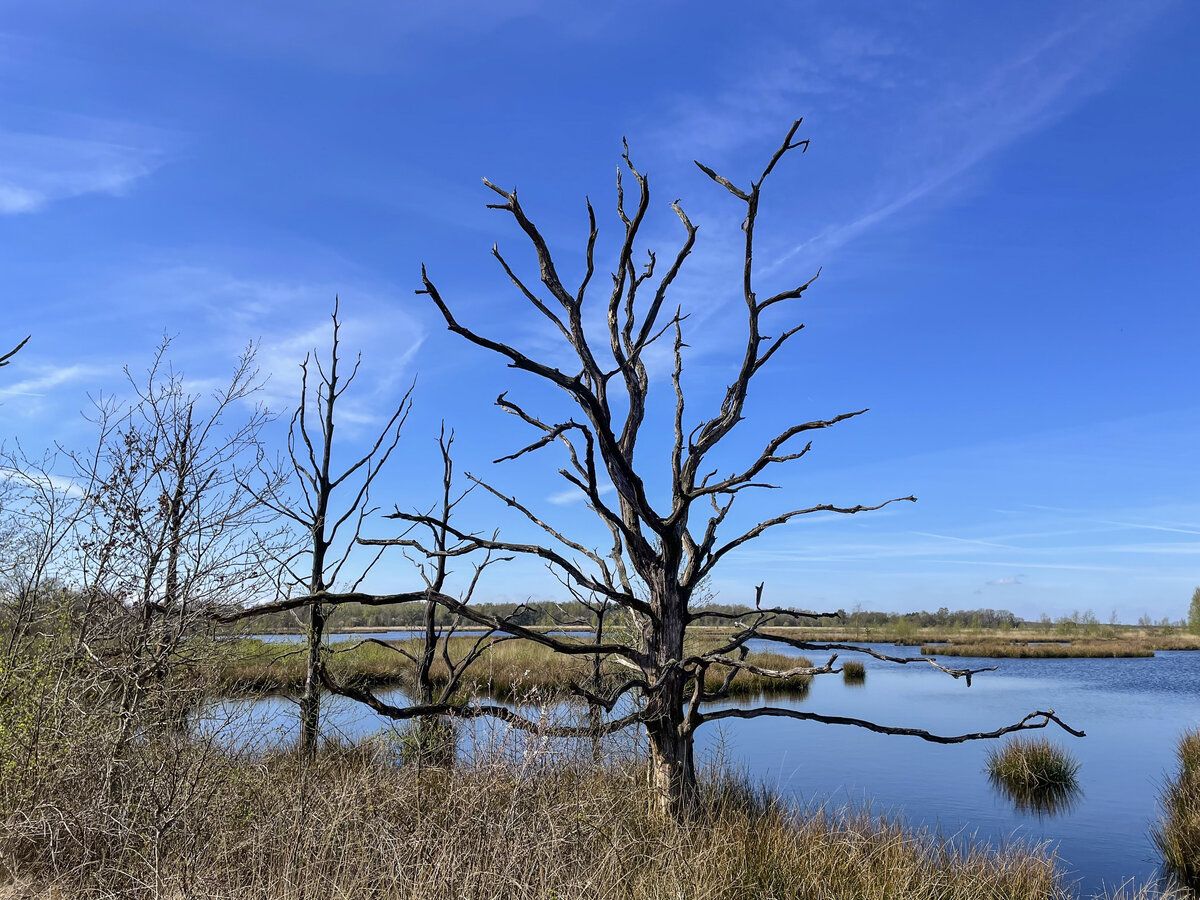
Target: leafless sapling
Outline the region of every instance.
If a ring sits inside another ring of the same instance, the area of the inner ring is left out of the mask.
[[[411,386],[394,408],[365,453],[341,467],[337,459],[346,449],[335,438],[338,404],[355,379],[361,363],[361,353],[347,376],[341,370],[341,323],[338,300],[334,302],[328,361],[314,351],[301,362],[300,398],[290,424],[287,441],[288,457],[281,469],[299,489],[298,503],[280,488],[285,481],[279,467],[269,467],[260,460],[261,485],[252,488],[243,483],[261,505],[288,520],[303,535],[299,546],[280,559],[283,596],[321,597],[345,575],[365,518],[371,511],[369,490],[399,441],[400,432],[411,405]],[[300,701],[300,751],[310,757],[319,746],[321,681],[319,671],[325,648],[325,627],[333,607],[321,602],[307,603],[305,685]],[[229,622],[278,610],[278,603],[266,603],[220,614],[218,619]],[[354,572],[348,591],[354,593],[381,556],[382,548]],[[315,369],[315,387],[309,383]]]
[[[177,725],[187,702],[180,691],[164,689],[174,670],[208,648],[205,642],[190,640],[208,625],[207,612],[267,588],[263,549],[273,518],[241,484],[257,458],[258,435],[271,414],[254,400],[261,386],[251,347],[240,357],[227,384],[207,396],[191,393],[183,376],[172,368],[167,356],[170,340],[163,340],[145,377],[126,372],[133,398],[129,403],[98,397],[95,418],[100,435],[94,453],[72,455],[75,482],[86,492],[78,528],[76,587],[86,605],[78,618],[78,646],[120,695],[121,732],[111,762],[119,765],[124,745],[147,721],[141,710],[146,701],[164,702],[162,724]]]

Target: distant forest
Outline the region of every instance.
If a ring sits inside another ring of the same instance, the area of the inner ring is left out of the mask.
[[[1021,620],[1008,610],[986,608],[954,611],[944,607],[932,612],[924,611],[901,614],[881,612],[838,610],[840,619],[818,618],[800,613],[780,613],[771,624],[775,626],[832,627],[870,627],[906,623],[911,627],[1013,628],[1021,624]],[[580,603],[529,602],[524,604],[510,603],[478,603],[471,606],[488,615],[502,617],[512,616],[514,623],[525,626],[564,627],[595,627],[596,617],[592,610]],[[368,606],[351,603],[338,606],[328,621],[329,629],[365,628],[385,630],[414,628],[422,625],[424,610],[421,604],[404,604],[393,606]],[[264,633],[284,633],[301,631],[306,623],[306,615],[282,612],[256,617],[245,625],[247,629]],[[694,625],[728,625],[730,616],[749,615],[754,608],[745,605],[709,604],[696,610],[699,615]],[[436,612],[438,625],[449,626],[455,617],[440,607]],[[619,624],[615,610],[606,618],[606,624]]]

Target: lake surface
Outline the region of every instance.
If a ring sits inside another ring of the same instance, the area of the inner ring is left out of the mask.
[[[1053,816],[1021,811],[991,785],[984,768],[991,740],[939,746],[915,738],[880,735],[859,728],[768,718],[713,723],[700,729],[697,748],[700,755],[719,753],[784,795],[810,805],[869,807],[874,813],[902,817],[911,823],[939,829],[943,835],[970,837],[998,846],[1014,839],[1051,844],[1084,896],[1135,878],[1140,882],[1155,878],[1159,860],[1148,831],[1158,814],[1157,794],[1176,766],[1175,746],[1182,731],[1200,725],[1200,652],[1159,652],[1151,659],[949,659],[951,667],[999,666],[998,671],[977,675],[970,687],[922,664],[896,665],[861,656],[868,670],[864,686],[848,686],[837,676],[817,676],[807,697],[800,701],[772,698],[768,703],[951,734],[994,730],[1038,709],[1051,709],[1088,736],[1078,739],[1053,726],[1030,734],[1050,737],[1078,758],[1081,792],[1072,807]],[[255,717],[258,735],[269,740],[295,737],[295,705],[285,698],[269,698],[249,704],[226,704],[234,718]],[[356,739],[392,726],[392,722],[336,697],[324,719],[330,731]],[[868,645],[894,656],[918,656],[918,648]],[[750,648],[780,650],[781,646],[763,642]]]

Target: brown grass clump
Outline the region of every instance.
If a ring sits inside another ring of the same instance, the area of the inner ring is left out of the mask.
[[[1152,829],[1152,836],[1162,855],[1166,868],[1183,883],[1194,890],[1200,887],[1200,729],[1184,733],[1176,750],[1180,765],[1176,778],[1165,786],[1161,796],[1163,816]]]
[[[859,628],[826,627],[820,628],[770,628],[765,630],[798,639],[814,641],[890,643],[901,646],[920,646],[936,644],[987,645],[1020,644],[1079,644],[1100,648],[1106,645],[1139,649],[1138,655],[1151,655],[1154,650],[1200,650],[1200,635],[1149,627],[1095,625],[1082,627],[1070,635],[1033,626],[1009,629],[936,628],[900,629],[891,624]],[[1085,655],[1112,656],[1112,652]]]
[[[855,684],[860,684],[865,683],[866,669],[862,661],[852,661],[843,662],[842,668],[843,678],[846,683]]]
[[[999,747],[989,751],[987,765],[989,773],[1008,782],[1030,790],[1051,787],[1072,787],[1076,785],[1079,763],[1066,751],[1048,739],[1042,738],[1016,738],[1008,741]]]
[[[1040,738],[1013,738],[990,750],[987,757],[987,770],[993,784],[1021,810],[1039,815],[1055,815],[1072,809],[1079,797],[1078,773],[1079,763],[1069,752],[1048,739]]]

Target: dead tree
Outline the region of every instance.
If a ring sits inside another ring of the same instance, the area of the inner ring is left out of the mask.
[[[401,645],[378,640],[371,641],[404,655],[414,665],[413,698],[416,708],[427,709],[452,702],[468,669],[495,644],[512,638],[508,635],[497,635],[494,628],[486,630],[458,660],[451,657],[451,640],[463,622],[462,615],[457,616],[446,629],[437,625],[438,597],[443,595],[450,572],[448,565],[458,542],[448,540],[448,530],[454,510],[471,489],[455,494],[453,461],[451,451],[454,440],[453,431],[448,436],[443,423],[439,444],[443,470],[442,493],[435,512],[423,517],[420,526],[427,531],[431,554],[413,560],[424,586],[421,635],[415,653]],[[445,715],[419,715],[415,735],[419,758],[446,764],[453,759],[455,747],[452,726]],[[468,585],[458,599],[461,604],[469,603],[485,569],[499,558],[488,552],[474,566]],[[324,671],[321,676],[332,691],[351,696]],[[393,545],[395,541],[359,538],[359,544],[384,547]],[[445,678],[434,679],[434,665],[440,658],[444,665]]]
[[[19,351],[21,350],[30,339],[31,336],[28,336],[12,349],[0,355],[0,367],[6,366],[11,362],[11,358]]]
[[[446,627],[438,624],[438,610],[444,603],[450,560],[466,553],[467,542],[448,537],[452,514],[469,490],[455,492],[451,450],[455,436],[443,428],[439,438],[443,475],[441,497],[429,511],[418,516],[429,552],[412,559],[424,587],[401,594],[371,594],[358,591],[358,585],[386,548],[401,542],[393,539],[380,540],[360,537],[362,521],[368,511],[366,490],[391,450],[390,446],[372,463],[371,456],[381,448],[379,442],[365,460],[373,466],[363,483],[364,493],[351,504],[357,518],[352,534],[326,576],[301,585],[305,589],[271,602],[213,612],[213,618],[220,623],[232,623],[280,612],[322,611],[322,624],[333,609],[349,602],[373,607],[417,603],[422,605],[422,628],[415,645],[370,637],[335,650],[324,650],[309,620],[308,683],[323,684],[330,692],[345,696],[386,712],[394,720],[416,720],[414,736],[418,760],[446,764],[453,760],[455,749],[453,729],[447,717],[463,715],[458,695],[468,670],[496,644],[514,638],[496,625],[485,629],[458,658],[452,654],[452,641],[467,617],[457,614]],[[329,672],[326,662],[334,653],[351,652],[365,644],[377,645],[404,657],[413,665],[412,704],[401,708],[381,702],[369,691],[339,682]],[[379,548],[347,592],[329,589],[354,545]],[[472,573],[454,602],[460,609],[469,604],[486,568],[508,558],[485,550],[472,563]],[[328,550],[336,536],[336,526],[302,553],[330,560]],[[297,513],[276,497],[259,494],[260,502],[299,521]],[[309,733],[314,743],[305,746],[307,754],[314,751],[318,720],[313,720]],[[301,477],[307,477],[293,447],[293,464]],[[293,428],[302,433],[304,428],[297,415]],[[322,381],[322,396],[328,397],[328,382]],[[307,501],[310,511],[319,507],[310,496]],[[444,673],[434,673],[437,662],[443,663]],[[337,480],[326,476],[323,481],[335,487]],[[406,394],[400,409],[406,411],[409,402]],[[343,513],[337,524],[345,521],[348,513]],[[404,421],[401,413],[396,429]]]
[[[457,534],[472,548],[533,555],[544,559],[578,586],[628,610],[640,623],[640,640],[607,650],[637,668],[635,676],[604,699],[610,704],[624,691],[640,690],[645,702],[638,715],[648,732],[654,779],[666,810],[679,816],[691,805],[696,788],[692,738],[701,724],[735,714],[730,711],[706,712],[701,704],[723,693],[706,694],[703,675],[711,666],[725,669],[727,685],[742,667],[746,641],[761,635],[772,611],[763,611],[717,650],[697,655],[685,646],[690,601],[698,585],[725,556],[770,529],[814,512],[853,514],[916,498],[909,496],[864,504],[817,503],[786,510],[730,537],[721,529],[741,491],[770,487],[764,476],[770,467],[803,458],[812,446],[803,437],[865,413],[864,409],[795,424],[776,435],[739,471],[723,476],[705,460],[743,419],[751,382],[803,325],[770,329],[774,337],[764,333],[766,312],[798,301],[817,277],[761,298],[754,274],[755,230],[763,184],[790,151],[807,149],[808,140],[794,140],[800,121],[795,122],[758,177],[744,188],[699,162],[699,169],[738,202],[744,240],[741,292],[746,308],[741,358],[718,409],[710,417],[688,421],[682,380],[685,317],[679,309],[668,313],[667,294],[692,251],[698,231],[677,201],[671,205],[684,230],[683,242],[664,274],[655,281],[657,259],[651,251],[644,266],[635,262],[635,246],[649,203],[648,178],[634,167],[626,147],[622,161],[636,185],[636,200],[630,210],[619,171],[616,210],[625,230],[604,308],[606,327],[601,335],[588,334],[584,312],[587,292],[595,268],[596,220],[591,204],[582,283],[573,291],[564,284],[545,238],[526,213],[515,192],[484,182],[501,200],[488,206],[508,213],[531,244],[542,287],[525,282],[496,247],[492,254],[525,300],[550,323],[579,365],[570,373],[462,324],[423,267],[421,293],[429,296],[451,332],[506,359],[509,366],[558,387],[570,397],[576,416],[546,418],[501,395],[495,403],[540,433],[531,444],[501,459],[513,459],[556,443],[565,447],[568,465],[559,472],[579,490],[612,537],[611,549],[600,551],[564,535],[515,498],[481,480],[476,482],[546,532],[548,544],[522,544]],[[644,361],[647,349],[666,334],[671,342],[673,363],[669,385],[674,394],[673,439],[669,461],[670,501],[657,509],[648,495],[645,456],[634,461],[653,383]],[[1048,712],[995,732],[947,737],[808,713],[796,717],[847,724],[944,741],[971,740],[1057,720]],[[581,644],[564,640],[546,640],[557,649],[579,653]],[[736,710],[739,716],[782,715],[781,709]],[[615,490],[615,502],[608,502],[601,490],[608,481]],[[833,671],[833,657],[812,674]],[[421,521],[419,517],[396,513],[398,520]]]
[[[635,624],[634,639],[558,637],[519,625],[513,617],[491,617],[444,593],[435,598],[445,609],[500,633],[520,637],[569,655],[608,659],[628,671],[628,677],[600,693],[581,679],[572,691],[611,714],[621,712],[597,726],[547,725],[499,704],[460,700],[398,708],[363,690],[343,690],[385,715],[401,720],[424,715],[491,716],[522,730],[563,737],[608,734],[640,722],[649,736],[652,775],[664,814],[685,818],[694,807],[697,787],[693,750],[695,732],[702,724],[730,717],[785,716],[949,743],[989,738],[1055,723],[1078,735],[1048,710],[1031,713],[1016,723],[989,731],[953,735],[774,707],[713,711],[708,704],[728,696],[733,681],[744,671],[775,678],[836,673],[837,652],[872,652],[852,645],[800,644],[807,649],[829,649],[826,663],[776,672],[746,662],[748,640],[777,637],[763,631],[773,615],[796,610],[762,608],[760,584],[754,615],[731,619],[730,637],[717,647],[698,652],[686,642],[688,624],[705,613],[689,606],[704,580],[728,554],[773,528],[803,516],[824,512],[849,515],[916,498],[898,497],[868,504],[815,503],[791,508],[730,536],[724,526],[741,492],[771,486],[764,476],[771,467],[803,458],[811,449],[804,436],[864,414],[865,409],[794,424],[771,438],[741,469],[722,477],[707,459],[743,419],[750,383],[802,325],[764,334],[764,313],[800,299],[816,277],[760,299],[754,281],[755,229],[763,183],[787,154],[808,144],[795,139],[797,121],[758,177],[745,189],[698,162],[701,171],[738,201],[745,243],[741,290],[746,308],[740,359],[719,407],[708,417],[689,423],[683,385],[685,314],[667,305],[667,294],[695,245],[697,230],[677,201],[671,205],[685,231],[682,245],[658,280],[653,252],[643,266],[635,263],[635,246],[649,203],[649,183],[624,151],[623,164],[637,186],[635,207],[629,209],[620,172],[617,185],[617,211],[624,231],[598,337],[585,328],[585,300],[595,268],[596,220],[591,204],[582,282],[572,291],[563,283],[547,242],[512,192],[484,182],[502,201],[489,206],[510,214],[533,248],[542,287],[524,280],[494,246],[493,256],[527,302],[550,322],[579,368],[569,372],[460,323],[423,266],[421,294],[428,295],[452,332],[508,361],[508,365],[568,394],[574,413],[555,417],[536,415],[501,393],[496,405],[525,422],[539,435],[533,442],[495,462],[514,459],[557,443],[565,449],[566,465],[557,471],[580,492],[612,540],[599,549],[560,531],[515,497],[479,478],[470,479],[540,529],[548,539],[539,543],[518,543],[463,530],[435,516],[395,511],[390,517],[405,524],[445,530],[453,546],[404,535],[388,542],[438,559],[480,552],[526,555],[544,560],[574,590],[618,607]],[[674,362],[668,380],[673,397],[668,503],[656,508],[647,490],[646,454],[634,460],[654,384],[645,362],[645,351],[666,335]],[[289,604],[360,602],[377,604],[429,599],[428,590],[377,596],[327,593],[290,599]],[[949,669],[929,659],[882,658],[899,663],[925,663],[966,681],[980,670]],[[722,674],[715,691],[705,687],[709,670]],[[615,491],[615,502],[606,501],[607,481]],[[836,613],[804,612],[811,617],[836,617]]]
[[[335,298],[327,368],[315,350],[301,362],[300,401],[292,417],[287,440],[288,458],[281,468],[300,486],[299,503],[278,488],[285,482],[279,467],[271,469],[260,461],[261,487],[247,488],[261,505],[290,521],[304,535],[301,546],[281,560],[284,595],[321,596],[338,582],[356,545],[365,518],[370,512],[370,488],[399,441],[400,430],[411,407],[411,387],[403,396],[366,452],[339,471],[334,455],[343,449],[335,440],[338,403],[354,381],[361,363],[360,353],[347,377],[339,371],[341,349],[339,303]],[[323,603],[308,604],[306,682],[300,701],[300,753],[309,758],[316,752],[319,737],[321,680],[319,674],[324,647],[325,626],[333,608]],[[264,604],[215,617],[220,621],[234,621],[278,609],[278,604]],[[382,549],[357,571],[348,589],[355,592],[379,558]],[[310,363],[318,376],[315,390],[310,389]]]

